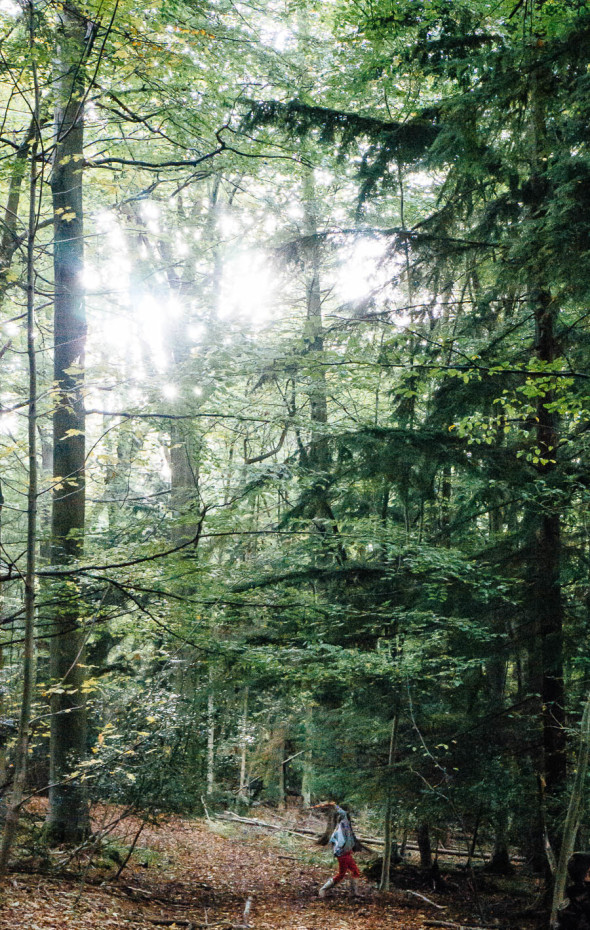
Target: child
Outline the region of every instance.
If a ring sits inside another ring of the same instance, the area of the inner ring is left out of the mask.
[[[338,873],[324,884],[318,892],[320,898],[323,898],[328,890],[341,882],[345,877],[347,872],[351,872],[351,888],[353,895],[357,895],[357,880],[360,876],[360,872],[352,854],[356,840],[347,812],[331,801],[315,807],[324,810],[334,809],[337,819],[337,825],[331,836],[329,841],[333,846],[334,854],[338,862]]]

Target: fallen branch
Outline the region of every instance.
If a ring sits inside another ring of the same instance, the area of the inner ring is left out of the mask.
[[[415,896],[419,898],[427,903],[437,909],[442,910],[446,909],[446,906],[439,905],[424,895],[414,891],[408,889],[404,889],[403,893]]]
[[[279,825],[272,824],[256,819],[251,819],[240,817],[226,810],[223,814],[218,814],[217,819],[225,821],[239,823],[244,825],[283,832],[304,837],[317,837],[317,832],[313,830],[309,830],[302,828],[297,830]]]
[[[439,856],[450,857],[469,858],[470,854],[468,851],[442,848],[439,847],[437,851]],[[475,852],[471,857],[472,858],[487,861],[491,859],[491,855],[489,854],[479,852]],[[417,844],[407,843],[405,848],[414,851],[420,850]]]
[[[130,860],[134,852],[140,836],[145,826],[145,822],[141,821],[138,829],[135,835],[126,855],[112,881],[116,882],[120,877]]]
[[[206,928],[218,928],[218,930],[249,930],[248,925],[240,924],[236,924],[223,920],[208,922],[193,921],[185,919],[161,918],[142,918],[148,923],[158,926],[171,927],[171,926],[184,927],[188,930],[206,930]]]
[[[470,926],[449,921],[431,920],[424,920],[422,925],[429,927],[449,928],[449,930],[498,930],[497,926],[488,925]]]
[[[136,887],[129,885],[121,885],[118,886],[120,890],[130,895],[130,896],[139,895],[142,897],[153,898],[153,893],[142,888]]]
[[[244,825],[273,830],[303,837],[318,837],[317,831],[303,828],[295,829],[280,825],[273,824],[254,818],[241,817],[230,811],[226,811],[222,814],[215,815],[217,819],[225,821],[239,823]],[[369,837],[357,833],[357,839],[371,851],[369,844],[384,846],[384,840],[376,837]],[[439,856],[462,857],[466,859],[470,852],[451,849],[439,848],[438,852]],[[491,858],[489,854],[477,853],[472,858],[480,858],[486,861]],[[418,845],[409,843],[405,848],[418,851]]]
[[[181,919],[166,919],[162,918],[158,919],[152,918],[143,918],[149,923],[159,926],[171,926],[175,925],[190,928],[198,927],[213,926],[213,924],[196,923],[192,921]]]

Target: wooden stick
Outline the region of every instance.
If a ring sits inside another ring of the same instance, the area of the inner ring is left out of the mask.
[[[446,909],[446,906],[439,905],[427,897],[417,892],[408,889],[404,889],[403,893],[415,896],[421,899],[426,902],[430,905],[440,910]]]
[[[498,930],[498,928],[490,925],[485,926],[481,925],[477,927],[460,924],[451,921],[433,920],[424,920],[423,922],[424,926],[432,927],[447,928],[450,930]]]
[[[242,924],[234,924],[226,920],[222,920],[211,922],[197,922],[184,919],[161,918],[157,919],[153,918],[142,918],[147,922],[156,926],[162,926],[166,927],[175,926],[184,927],[188,930],[204,930],[204,928],[223,928],[223,930],[249,930],[249,926]]]

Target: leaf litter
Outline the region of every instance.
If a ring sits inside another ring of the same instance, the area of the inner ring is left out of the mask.
[[[120,878],[114,882],[108,873],[85,869],[79,877],[12,871],[0,893],[0,930],[140,930],[155,930],[159,927],[186,930],[245,928],[260,930],[419,930],[438,913],[422,901],[412,900],[399,889],[380,894],[371,882],[360,881],[358,898],[351,897],[347,880],[324,899],[317,898],[318,889],[335,870],[329,852],[314,845],[313,839],[299,839],[296,845],[285,835],[269,837],[263,830],[249,830],[225,823],[170,816],[143,829],[141,842]],[[247,901],[251,903],[244,916]]]

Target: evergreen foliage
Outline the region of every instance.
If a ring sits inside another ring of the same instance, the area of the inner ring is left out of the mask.
[[[35,135],[40,188],[35,245],[40,463],[37,599],[38,685],[34,708],[31,779],[40,790],[48,781],[48,708],[88,705],[86,753],[66,779],[92,798],[154,809],[194,810],[302,795],[306,802],[332,795],[393,819],[395,830],[480,830],[489,842],[517,844],[537,866],[546,833],[557,850],[571,772],[569,738],[588,693],[588,284],[590,170],[587,120],[590,17],[584,3],[452,3],[295,4],[293,20],[273,7],[170,3],[149,12],[127,1],[122,7],[77,10],[90,35],[80,60],[86,121],[83,149],[61,167],[84,175],[84,277],[88,315],[84,427],[62,435],[64,444],[87,430],[85,523],[68,536],[72,558],[50,557],[50,493],[68,492],[72,475],[51,476],[54,320],[53,223],[68,224],[68,203],[50,206],[48,183],[56,178],[51,68],[58,49],[58,9],[35,6],[35,55],[25,53],[26,23],[17,9],[3,9],[0,90],[6,114],[0,132],[2,395],[2,717],[12,720],[18,710],[23,608],[22,566],[27,486],[22,301],[26,286],[23,184]],[[75,686],[53,676],[47,658],[57,613],[82,635],[72,663],[83,670]],[[46,95],[37,127],[17,101],[33,99],[33,60]],[[72,401],[82,372],[70,369]],[[8,727],[4,763],[15,752]]]

